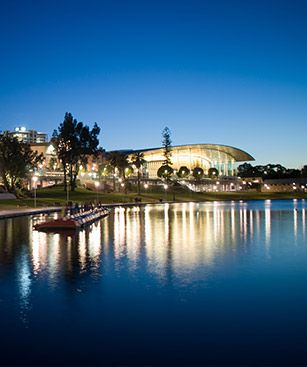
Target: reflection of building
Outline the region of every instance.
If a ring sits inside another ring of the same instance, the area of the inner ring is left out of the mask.
[[[245,152],[237,148],[223,145],[207,144],[194,144],[190,145],[174,146],[170,149],[172,154],[171,159],[173,164],[172,169],[178,169],[183,166],[185,166],[191,170],[196,167],[201,167],[206,174],[209,168],[216,168],[221,175],[232,176],[235,174],[236,169],[235,165],[237,162],[250,161],[255,160],[252,156]],[[147,171],[149,178],[155,178],[157,174],[157,171],[164,161],[163,148],[156,148],[154,149],[150,149],[138,150],[137,152],[142,152],[147,163]],[[136,151],[132,151],[131,154],[135,153]]]
[[[48,137],[47,133],[39,132],[35,130],[28,130],[24,127],[18,127],[13,131],[5,131],[5,133],[18,138],[18,140],[31,144],[34,143],[43,143],[47,142],[48,138]]]

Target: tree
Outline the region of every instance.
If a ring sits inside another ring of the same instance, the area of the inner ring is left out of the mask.
[[[3,134],[5,135],[0,135],[0,174],[5,187],[7,191],[11,192],[15,192],[17,187],[22,187],[22,181],[27,175],[30,169],[36,168],[43,160],[43,155],[36,152],[38,151],[32,151],[30,145],[26,143],[20,141],[15,137],[10,136],[7,134]]]
[[[136,167],[137,171],[137,192],[139,196],[140,194],[140,176],[141,172],[140,172],[142,167],[146,162],[146,160],[144,158],[144,154],[141,152],[135,152],[131,159],[131,163]]]
[[[101,130],[95,122],[94,126],[92,130],[87,126],[73,118],[72,113],[66,113],[64,117],[64,121],[59,125],[58,130],[53,132],[52,142],[55,147],[58,157],[62,163],[64,172],[64,190],[67,191],[67,174],[70,182],[70,188],[73,192],[76,186],[76,181],[81,164],[85,166],[89,155],[97,155],[100,150],[98,146],[99,144],[98,136]]]
[[[211,178],[217,178],[219,174],[219,172],[216,168],[212,167],[210,169],[209,167],[208,173],[208,177]]]
[[[244,162],[246,163],[239,165],[237,169],[237,173],[239,177],[252,177],[254,173],[254,169],[252,165],[248,163]]]
[[[171,143],[172,145],[171,136],[171,132],[169,128],[167,127],[165,127],[162,132],[162,139],[163,153],[164,159],[163,164],[164,166],[168,166],[172,165],[171,158]]]
[[[168,180],[173,173],[173,168],[167,165],[163,165],[158,169],[157,173],[158,177],[163,178],[167,180]]]
[[[190,172],[190,170],[185,166],[181,166],[177,172],[177,176],[180,178],[184,178],[189,176]]]
[[[117,168],[119,175],[119,176],[123,178],[124,180],[126,177],[126,171],[125,171],[129,166],[128,158],[127,154],[123,153],[119,151],[113,151],[107,154],[107,160],[109,164],[112,168],[113,178],[113,189],[115,192],[115,172]]]
[[[203,177],[204,173],[204,170],[200,167],[195,167],[192,171],[192,173],[193,177],[197,180],[199,180]]]

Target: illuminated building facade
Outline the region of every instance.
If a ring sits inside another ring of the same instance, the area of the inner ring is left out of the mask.
[[[48,140],[48,134],[43,132],[39,132],[35,130],[28,130],[24,127],[16,127],[14,131],[6,131],[4,132],[8,134],[15,137],[19,140],[23,142],[31,144],[38,143],[46,143]]]
[[[198,166],[203,169],[206,175],[208,172],[209,168],[216,168],[221,176],[234,176],[236,173],[236,163],[240,162],[253,161],[254,159],[251,155],[244,151],[230,146],[211,144],[194,144],[188,145],[173,146],[171,149],[171,155],[172,167],[175,171],[184,166],[191,170]],[[157,171],[161,166],[165,158],[163,157],[164,148],[156,148],[154,149],[149,149],[134,151],[130,153],[132,155],[137,152],[142,152],[146,163],[146,176],[149,178],[157,178]]]

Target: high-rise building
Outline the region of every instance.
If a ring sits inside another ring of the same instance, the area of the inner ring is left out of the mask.
[[[31,144],[36,143],[44,143],[48,141],[48,134],[43,132],[39,132],[35,130],[28,130],[24,127],[16,127],[14,131],[4,131],[4,133],[6,133],[10,135],[18,138],[18,140]]]

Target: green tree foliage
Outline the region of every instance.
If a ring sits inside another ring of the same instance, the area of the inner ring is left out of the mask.
[[[171,156],[171,143],[172,145],[171,136],[171,132],[169,128],[167,127],[165,127],[162,132],[162,139],[163,153],[164,159],[163,164],[164,166],[168,166],[172,165]]]
[[[180,178],[185,178],[189,176],[190,172],[189,168],[188,168],[185,166],[181,166],[177,172],[177,176]]]
[[[173,168],[167,165],[163,165],[158,169],[157,173],[158,177],[163,178],[168,180],[173,173]]]
[[[211,167],[210,169],[209,167],[208,173],[208,177],[211,178],[217,178],[219,174],[219,171],[215,168]]]
[[[192,173],[193,177],[197,180],[199,180],[203,177],[204,173],[204,170],[200,167],[195,167],[192,171]]]
[[[5,135],[0,135],[0,174],[4,185],[7,191],[12,192],[16,192],[16,188],[22,187],[22,181],[28,174],[30,169],[36,168],[43,160],[43,155],[36,152],[38,151],[32,151],[30,145],[26,143],[20,142],[17,138],[9,136],[8,134],[3,134]]]
[[[144,154],[141,152],[137,152],[132,156],[131,161],[131,163],[136,167],[137,171],[137,190],[138,196],[140,193],[140,182],[141,170],[142,166],[146,163],[146,160],[144,158]]]
[[[81,165],[86,166],[89,155],[97,155],[100,150],[98,146],[99,144],[98,136],[100,132],[100,127],[95,123],[91,131],[88,126],[87,126],[73,118],[72,113],[66,113],[63,122],[58,126],[58,131],[54,131],[52,141],[57,153],[58,157],[61,161],[64,169],[64,188],[67,189],[66,185],[67,175],[69,176],[70,188],[73,192],[76,186],[76,181],[79,171]]]

